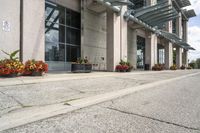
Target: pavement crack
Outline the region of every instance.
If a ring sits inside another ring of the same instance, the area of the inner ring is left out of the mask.
[[[86,92],[80,90],[69,87],[69,89],[76,91],[82,94]]]
[[[117,109],[109,107],[102,107],[104,108],[115,111],[125,114],[131,115],[144,118],[159,122],[164,123],[170,125],[176,126],[190,130],[193,130],[200,131],[200,128],[196,128],[183,125],[167,121],[162,120],[148,116],[143,115],[135,113],[124,111]]]
[[[12,96],[9,95],[1,91],[0,92],[1,93],[6,96],[12,99],[23,108],[24,106],[21,102]]]

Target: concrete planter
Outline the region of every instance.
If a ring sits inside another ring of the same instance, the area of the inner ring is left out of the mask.
[[[92,70],[92,65],[90,64],[73,64],[72,63],[71,72],[76,73],[90,73]]]
[[[34,72],[30,75],[33,76],[43,76],[45,74],[42,72]]]
[[[0,77],[9,78],[13,78],[18,76],[18,73],[12,73],[14,74],[2,75]]]

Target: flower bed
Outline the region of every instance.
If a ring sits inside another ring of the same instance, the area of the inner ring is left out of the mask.
[[[30,60],[28,60],[25,64],[25,66],[23,74],[27,76],[27,75],[30,76],[42,76],[43,74],[48,72],[48,65],[42,61]]]
[[[174,65],[170,67],[170,70],[177,70],[177,66],[175,65]]]
[[[185,70],[186,68],[183,64],[180,68],[181,70]]]
[[[115,69],[116,69],[117,72],[130,72],[133,68],[133,66],[128,62],[126,62],[122,60],[119,62],[119,66],[118,64]]]
[[[90,73],[92,70],[92,64],[90,64],[86,56],[84,59],[78,58],[76,62],[74,63],[72,63],[71,68],[71,72],[76,73]]]
[[[23,72],[24,66],[20,61],[16,60],[8,59],[4,59],[6,60],[1,60],[0,63],[0,76],[7,77],[15,77],[19,74]]]
[[[165,69],[164,64],[155,64],[152,68],[153,71],[161,71]]]

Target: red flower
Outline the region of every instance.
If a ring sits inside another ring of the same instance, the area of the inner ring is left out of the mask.
[[[125,65],[117,65],[116,68],[116,70],[128,70],[129,68],[129,66]]]
[[[42,72],[40,73],[46,72],[44,73],[48,72],[48,66],[45,62],[41,61],[30,60],[25,63],[25,68],[24,73],[25,75],[29,75],[33,73],[34,72]]]

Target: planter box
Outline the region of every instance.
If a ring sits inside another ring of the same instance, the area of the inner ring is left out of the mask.
[[[42,76],[46,73],[42,72],[33,72],[29,73],[24,73],[23,76]]]
[[[33,76],[43,76],[44,73],[42,72],[34,72],[30,75]]]
[[[9,78],[13,78],[18,76],[17,72],[16,74],[15,72],[14,74],[2,75],[0,77]]]
[[[92,64],[73,64],[72,63],[71,72],[76,73],[90,73],[92,70]]]

